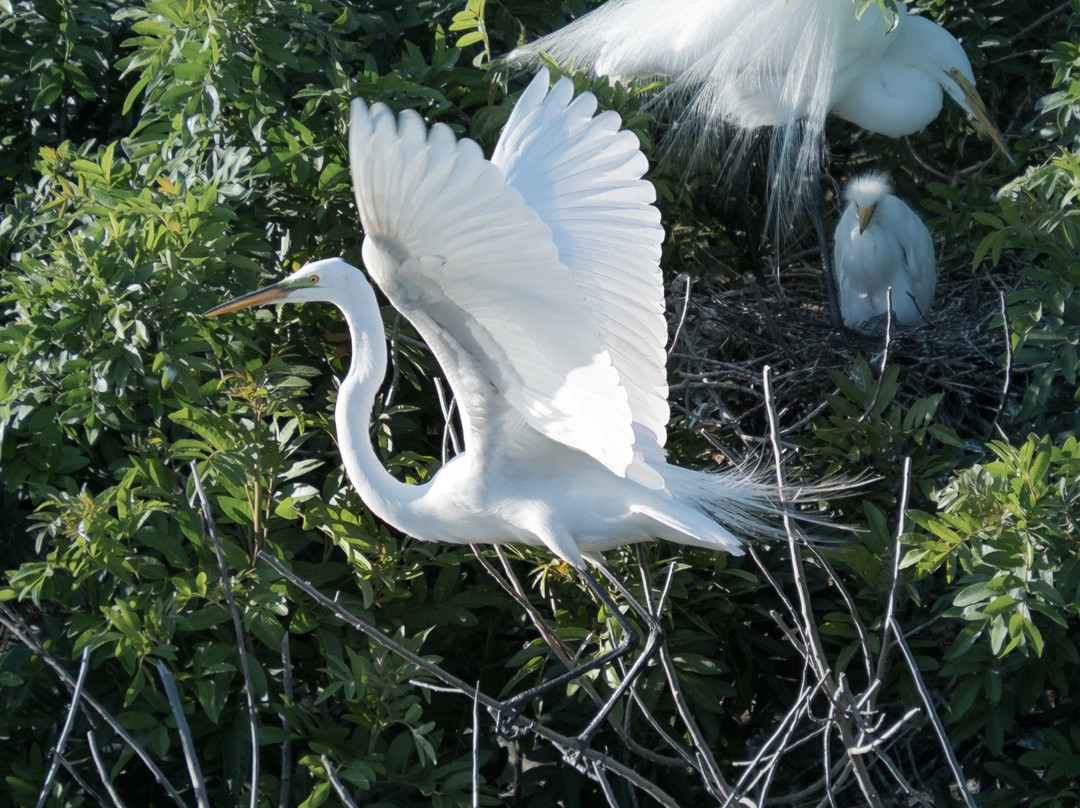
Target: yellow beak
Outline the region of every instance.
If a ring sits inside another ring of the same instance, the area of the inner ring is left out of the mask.
[[[1015,164],[1014,160],[1002,134],[990,117],[985,105],[975,86],[959,71],[954,69],[949,74],[952,79],[961,89],[975,122],[977,128],[984,132],[1010,161]]]
[[[281,301],[287,296],[289,290],[281,284],[275,284],[238,297],[212,308],[203,314],[207,317],[214,317],[243,309]]]
[[[876,205],[864,206],[856,205],[860,231],[860,234],[866,230],[876,210]]]

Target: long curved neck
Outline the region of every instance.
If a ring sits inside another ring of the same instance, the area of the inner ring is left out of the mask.
[[[398,529],[423,539],[412,508],[427,487],[399,482],[386,470],[371,443],[369,426],[376,394],[386,373],[387,361],[382,320],[373,290],[360,271],[355,269],[355,276],[350,276],[348,294],[345,299],[335,301],[343,313],[350,331],[352,352],[350,368],[340,387],[335,412],[339,448],[349,479],[363,501],[376,516]]]

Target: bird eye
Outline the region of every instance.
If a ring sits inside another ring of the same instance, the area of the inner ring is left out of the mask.
[[[308,279],[310,283],[314,284],[320,282],[320,277],[318,274],[310,275]]]

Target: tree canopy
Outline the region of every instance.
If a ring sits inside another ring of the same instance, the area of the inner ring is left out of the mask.
[[[885,171],[933,232],[942,274],[942,316],[912,334],[852,341],[830,332],[809,222],[788,245],[762,240],[779,270],[764,289],[750,281],[746,228],[736,203],[664,151],[665,123],[641,88],[575,78],[642,139],[663,209],[671,333],[672,455],[685,466],[771,461],[770,415],[776,416],[790,480],[859,479],[859,493],[824,504],[819,519],[851,530],[813,550],[761,545],[745,559],[659,543],[608,553],[612,571],[667,629],[664,650],[585,755],[566,745],[620,674],[601,671],[532,707],[540,730],[500,743],[488,715],[439,676],[446,671],[492,699],[511,695],[617,642],[617,629],[572,570],[541,551],[435,546],[398,535],[371,517],[345,479],[334,441],[332,406],[346,361],[340,317],[328,306],[281,307],[213,323],[199,313],[322,256],[361,262],[344,135],[353,96],[419,112],[490,149],[528,77],[502,70],[497,57],[595,6],[585,0],[388,0],[272,2],[265,0],[0,0],[0,570],[0,803],[15,805],[474,805],[565,805],[714,805],[725,788],[791,805],[866,806],[868,782],[884,805],[1075,806],[1080,775],[1080,564],[1078,560],[1080,243],[1080,4],[1027,0],[918,0],[912,3],[963,41],[989,107],[1011,144],[1015,164],[994,153],[953,104],[927,129],[899,142],[830,123],[826,218],[835,223],[842,179],[870,165]],[[406,322],[384,309],[393,363],[371,431],[390,471],[409,481],[427,480],[450,450],[438,368]],[[773,396],[764,396],[763,366],[772,367]]]

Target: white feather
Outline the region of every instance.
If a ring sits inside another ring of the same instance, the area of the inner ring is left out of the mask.
[[[372,406],[387,367],[383,325],[374,291],[359,270],[335,258],[310,263],[280,283],[220,306],[212,314],[275,301],[328,301],[343,310],[352,338],[352,365],[339,390],[335,414],[340,450],[350,479],[372,512],[401,531],[430,542],[540,544],[580,568],[596,551],[657,538],[739,553],[740,534],[774,533],[772,490],[741,469],[709,474],[668,465],[663,454],[667,416],[662,285],[658,265],[662,233],[638,145],[613,113],[595,114],[596,101],[587,93],[575,99],[568,79],[549,90],[545,71],[524,92],[492,160],[486,161],[474,143],[457,140],[446,126],[427,128],[415,112],[394,116],[384,105],[353,102],[349,152],[364,237],[363,258],[371,277],[427,341],[456,395],[466,433],[464,449],[423,485],[404,484],[387,474],[368,437]]]
[[[543,70],[519,99],[492,156],[492,163],[502,169],[508,182],[549,227],[561,261],[568,268],[589,307],[628,398],[639,451],[655,457],[665,442],[669,414],[664,346],[667,335],[659,260],[664,234],[652,184],[641,179],[648,166],[634,134],[619,130],[621,121],[616,113],[607,112],[594,117],[597,102],[590,93],[573,99],[572,83],[562,80],[544,96],[548,73]],[[648,467],[636,462],[637,479],[645,480]],[[658,475],[650,475],[657,488],[663,484]]]
[[[921,129],[940,112],[943,89],[980,122],[1005,149],[974,91],[974,77],[964,49],[949,33],[929,20],[908,15],[904,1],[894,0],[897,18],[891,26],[875,4],[856,18],[857,0],[610,0],[564,28],[515,50],[507,57],[510,65],[532,65],[545,53],[561,64],[624,81],[659,77],[669,82],[654,101],[675,120],[670,146],[729,177],[746,158],[758,132],[767,127],[771,133],[769,215],[784,229],[801,205],[805,177],[816,177],[820,167],[825,119],[830,113],[882,134],[898,136]],[[956,70],[970,85],[970,92],[949,73]]]
[[[903,202],[891,193],[891,185],[883,174],[867,174],[850,180],[845,192],[847,205],[836,228],[834,261],[841,313],[846,326],[857,327],[888,312],[888,290],[891,289],[893,317],[901,325],[916,325],[922,323],[931,310],[936,283],[936,266],[932,237],[923,221]],[[869,218],[864,230],[860,221],[860,211]]]

